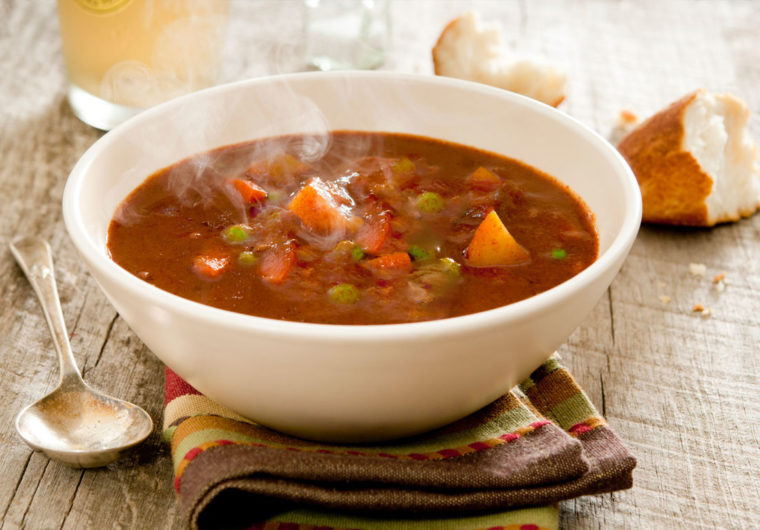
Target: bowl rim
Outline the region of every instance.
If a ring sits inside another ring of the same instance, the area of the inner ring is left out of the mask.
[[[101,137],[85,152],[72,169],[66,181],[62,200],[64,223],[73,242],[88,263],[122,288],[159,307],[169,306],[186,317],[208,321],[212,324],[236,330],[256,331],[268,335],[298,334],[302,339],[361,342],[418,339],[457,335],[464,331],[472,331],[526,319],[580,292],[605,271],[613,267],[625,257],[640,227],[642,208],[640,191],[632,170],[619,152],[603,137],[576,119],[548,105],[515,93],[478,83],[446,77],[385,71],[340,71],[336,72],[303,72],[253,78],[215,86],[174,99],[146,110],[121,124]],[[450,86],[506,99],[530,109],[565,125],[594,145],[613,167],[624,192],[624,218],[620,229],[607,249],[587,268],[560,284],[526,299],[503,306],[471,314],[429,321],[388,324],[354,325],[309,323],[266,318],[221,309],[183,298],[141,280],[110,260],[92,240],[80,216],[81,192],[90,165],[119,136],[160,114],[190,101],[261,84],[317,79],[371,78]]]

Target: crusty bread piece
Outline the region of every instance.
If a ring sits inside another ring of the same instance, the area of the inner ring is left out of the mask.
[[[432,52],[435,74],[464,79],[491,85],[524,95],[554,106],[558,105],[565,99],[566,73],[557,67],[546,62],[532,59],[514,57],[502,46],[501,28],[495,23],[486,24],[481,22],[478,16],[473,10],[447,23]]]
[[[749,138],[746,130],[749,114],[746,104],[730,94],[711,94],[703,89],[682,98],[640,124],[619,143],[618,149],[627,160],[636,176],[643,197],[643,222],[698,226],[712,226],[718,223],[733,221],[753,214],[760,206],[760,171],[757,165],[757,144]]]

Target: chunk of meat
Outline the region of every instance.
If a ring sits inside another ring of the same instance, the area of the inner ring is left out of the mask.
[[[287,278],[296,260],[296,251],[294,241],[286,241],[288,242],[273,245],[262,254],[260,262],[260,273],[263,279],[271,283],[278,284],[284,282]]]
[[[356,236],[356,243],[366,252],[372,254],[378,254],[391,232],[390,215],[387,211],[372,212],[365,219],[365,224],[360,227]]]

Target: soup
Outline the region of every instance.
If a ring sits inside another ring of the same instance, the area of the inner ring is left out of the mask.
[[[294,135],[251,141],[192,156],[154,174],[128,196],[118,208],[109,226],[108,247],[113,261],[141,279],[178,296],[223,309],[268,318],[328,324],[386,324],[443,319],[487,310],[522,300],[556,286],[583,270],[597,258],[598,240],[591,211],[569,189],[551,177],[516,160],[464,146],[428,138],[398,134],[337,131],[329,135]]]

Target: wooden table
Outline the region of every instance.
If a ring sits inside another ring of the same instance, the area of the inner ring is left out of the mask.
[[[610,289],[561,352],[580,382],[639,459],[633,490],[562,503],[562,523],[564,528],[727,528],[758,527],[760,488],[760,356],[760,214],[750,219],[708,230],[643,227],[628,260]],[[59,290],[74,350],[86,378],[96,386],[144,406],[160,424],[163,395],[163,367],[115,313],[84,268],[64,230],[60,203],[67,172],[100,134],[77,120],[67,106],[54,1],[3,0],[0,4],[0,265],[0,398],[7,405],[0,410],[0,520],[4,528],[180,528],[180,519],[172,488],[170,457],[157,432],[133,456],[105,469],[85,471],[64,467],[29,449],[17,436],[12,424],[18,409],[52,389],[58,377],[51,342],[33,293],[9,254],[6,243],[17,234],[39,234],[49,239],[55,252]],[[699,86],[739,94],[755,112],[750,127],[755,138],[760,137],[760,48],[760,4],[747,1],[525,1],[393,1],[394,46],[384,68],[430,74],[429,50],[446,21],[473,6],[505,27],[507,45],[520,52],[545,55],[569,67],[569,95],[562,109],[606,136],[621,109],[630,109],[644,116]],[[224,67],[227,79],[294,70],[300,66],[301,27],[298,2],[236,1],[230,30],[231,49]],[[726,291],[715,290],[711,278],[725,271]],[[691,262],[706,264],[705,277],[689,274]],[[709,318],[691,311],[696,302],[712,309]]]

